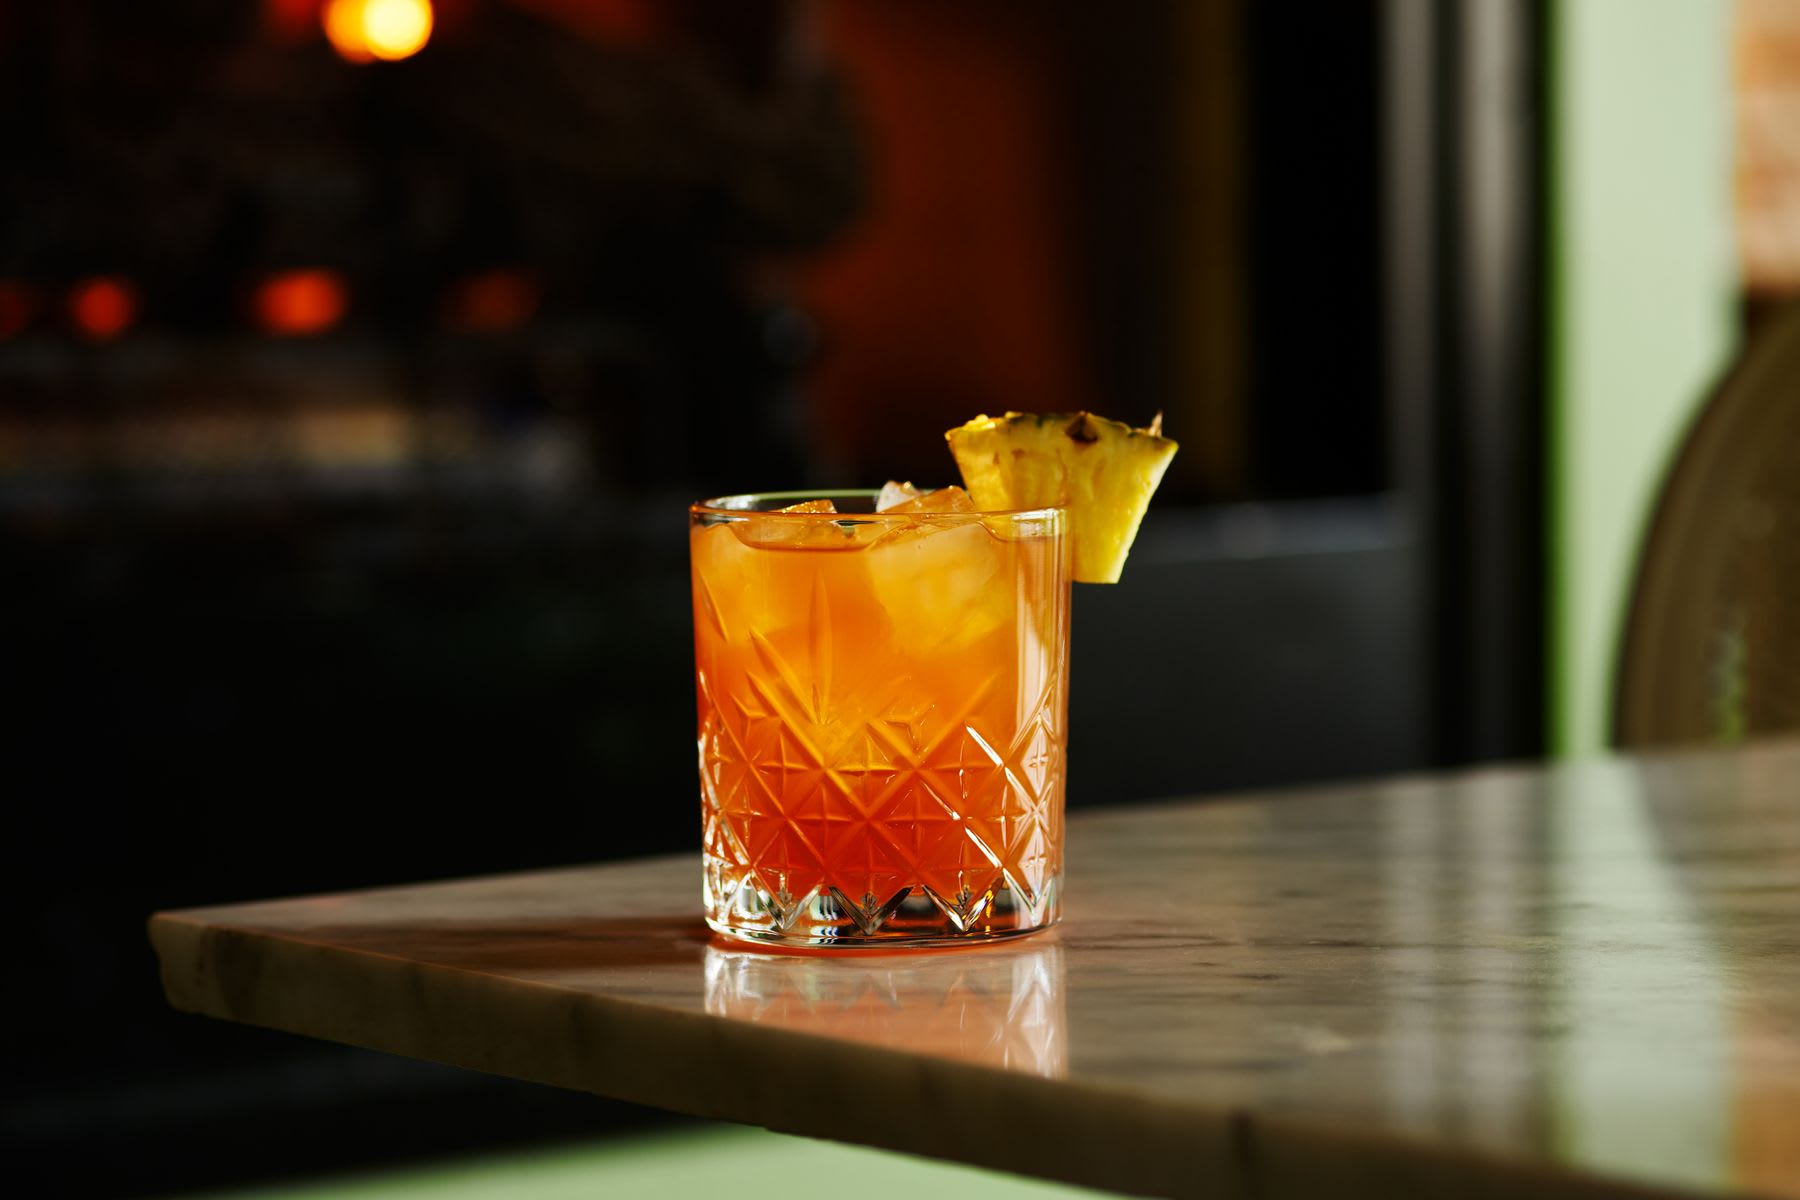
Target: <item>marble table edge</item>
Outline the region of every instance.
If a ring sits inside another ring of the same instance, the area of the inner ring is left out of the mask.
[[[1450,1147],[1383,1132],[1350,1131],[1234,1108],[1144,1096],[1092,1082],[1072,1082],[634,1001],[542,981],[527,981],[223,923],[211,908],[156,913],[147,923],[167,998],[176,1010],[599,1095],[684,1114],[948,1160],[1112,1192],[1165,1197],[1206,1196],[1258,1200],[1336,1195],[1496,1197],[1528,1194],[1548,1200],[1671,1200],[1691,1193]]]

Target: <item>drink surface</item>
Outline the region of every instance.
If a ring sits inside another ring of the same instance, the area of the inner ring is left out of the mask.
[[[1056,919],[1062,852],[1069,574],[1058,512],[1030,515],[814,516],[755,514],[713,520],[697,515],[691,531],[708,922],[746,939],[802,944],[961,941],[1030,931]]]

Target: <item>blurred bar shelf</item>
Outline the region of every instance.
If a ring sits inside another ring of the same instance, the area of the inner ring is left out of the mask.
[[[997,949],[910,955],[804,956],[760,953],[711,940],[698,920],[698,858],[686,856],[158,914],[149,925],[170,1002],[187,1011],[666,1108],[1135,1194],[1166,1196],[1800,1196],[1800,740],[1309,788],[1078,814],[1071,818],[1067,921],[1057,932]]]

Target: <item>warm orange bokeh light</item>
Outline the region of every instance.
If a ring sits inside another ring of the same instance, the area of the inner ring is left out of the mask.
[[[0,280],[0,341],[8,340],[23,332],[29,325],[35,313],[36,303],[32,290],[22,283],[10,280]]]
[[[105,276],[79,281],[71,290],[68,298],[69,312],[80,332],[91,340],[106,341],[116,337],[130,327],[136,318],[138,309],[138,293],[129,281],[119,277]]]
[[[432,32],[435,17],[429,0],[330,0],[323,11],[322,24],[327,37],[340,56],[351,62],[367,62],[373,59],[393,61],[414,55],[425,46]]]
[[[348,305],[348,292],[342,277],[333,271],[322,269],[300,269],[273,275],[258,285],[254,295],[254,309],[258,325],[266,331],[280,335],[303,336],[325,332],[342,320]]]
[[[536,279],[519,271],[498,269],[464,278],[450,290],[445,300],[444,315],[446,324],[455,329],[467,332],[493,333],[514,331],[526,325],[535,313],[540,302],[541,288]]]

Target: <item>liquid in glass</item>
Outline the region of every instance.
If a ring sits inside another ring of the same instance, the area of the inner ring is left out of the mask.
[[[742,940],[802,947],[959,944],[1026,933],[1054,923],[1060,911],[1066,730],[1069,573],[1061,509],[995,514],[944,512],[873,513],[873,493],[834,496],[838,514],[773,512],[814,494],[729,497],[693,506],[690,519],[707,922],[718,932]]]

